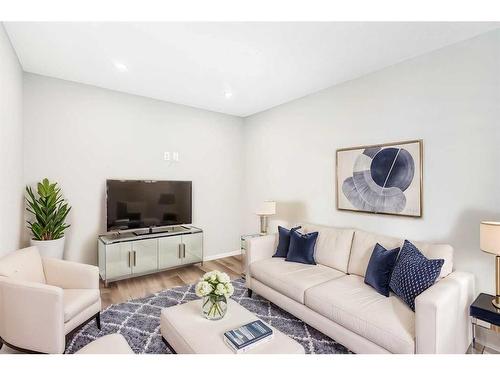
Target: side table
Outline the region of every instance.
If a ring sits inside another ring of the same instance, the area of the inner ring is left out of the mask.
[[[470,312],[472,327],[472,333],[473,337],[472,348],[474,351],[476,342],[476,327],[479,326],[497,333],[500,333],[500,309],[496,308],[491,302],[494,296],[486,293],[481,293],[472,304],[470,307]]]

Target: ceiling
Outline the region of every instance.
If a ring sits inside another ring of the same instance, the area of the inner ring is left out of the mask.
[[[210,110],[244,117],[337,84],[500,27],[500,23],[448,22],[397,23],[379,22],[255,23],[117,23],[6,22],[5,27],[25,71]]]

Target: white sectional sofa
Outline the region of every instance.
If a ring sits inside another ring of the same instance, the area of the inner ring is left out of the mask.
[[[304,321],[356,353],[465,353],[471,342],[471,329],[468,309],[473,300],[474,292],[474,278],[471,274],[453,271],[453,248],[449,245],[441,245],[411,241],[429,258],[446,260],[436,283],[417,297],[414,313],[405,303],[392,293],[389,297],[382,296],[370,286],[364,283],[364,276],[373,249],[377,241],[388,250],[403,245],[404,239],[384,236],[355,229],[346,229],[306,224],[302,224],[302,232],[319,232],[315,250],[316,266],[284,261],[284,258],[273,258],[278,238],[277,234],[253,238],[248,242],[246,262],[246,283],[248,288]]]

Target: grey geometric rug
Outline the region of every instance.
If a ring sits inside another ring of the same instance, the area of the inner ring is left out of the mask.
[[[172,354],[172,349],[163,343],[160,331],[160,317],[161,309],[193,300],[199,298],[195,295],[194,284],[165,290],[144,298],[132,300],[127,302],[110,306],[101,313],[101,330],[99,331],[94,320],[85,325],[67,342],[66,353],[70,355],[97,338],[112,333],[120,333],[124,336],[135,353]],[[232,281],[235,291],[231,298],[255,314],[261,319],[303,345],[307,354],[344,354],[351,353],[348,349],[333,340],[267,300],[255,294],[249,299],[243,278]]]

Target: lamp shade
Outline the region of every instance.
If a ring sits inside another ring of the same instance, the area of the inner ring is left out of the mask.
[[[486,252],[498,255],[500,255],[500,222],[484,221],[480,223],[480,249]]]
[[[258,215],[267,216],[276,214],[276,202],[274,201],[264,201],[260,207],[256,214]]]

